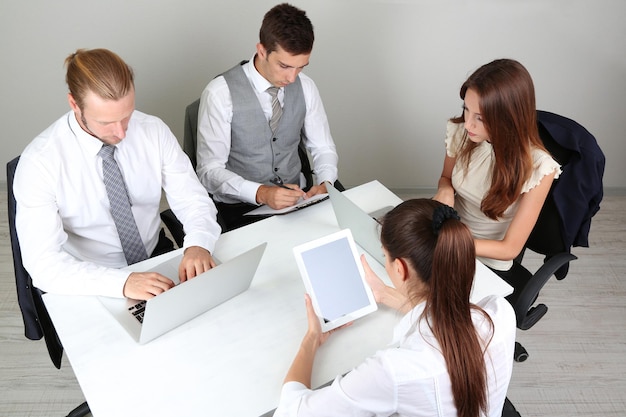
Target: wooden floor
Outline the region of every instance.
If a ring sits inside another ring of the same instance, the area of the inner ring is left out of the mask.
[[[530,357],[525,363],[516,363],[509,391],[509,397],[524,417],[539,416],[564,417],[587,416],[620,417],[626,416],[626,196],[606,196],[601,209],[593,221],[589,248],[575,248],[574,252],[580,259],[571,264],[570,273],[564,281],[550,280],[539,299],[550,307],[549,313],[529,331],[518,331],[518,339],[529,349]],[[64,416],[84,399],[70,365],[65,358],[61,369],[57,370],[50,361],[43,341],[30,341],[24,338],[21,316],[17,305],[7,222],[6,187],[1,183],[0,188],[0,416]],[[538,265],[539,259],[535,255],[531,260]]]

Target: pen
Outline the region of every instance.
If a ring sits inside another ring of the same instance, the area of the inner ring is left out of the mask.
[[[293,191],[297,191],[296,189],[289,187],[285,185],[280,177],[276,177],[272,179],[271,178],[270,182],[277,186],[282,188],[285,189]]]

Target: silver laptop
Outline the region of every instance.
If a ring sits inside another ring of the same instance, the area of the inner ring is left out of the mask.
[[[350,229],[355,241],[366,251],[383,266],[385,265],[385,259],[380,240],[378,219],[393,208],[392,206],[387,206],[368,214],[342,193],[335,188],[327,182],[326,186],[339,228]]]
[[[179,285],[178,268],[183,254],[170,259],[151,269],[168,277],[178,285],[163,293],[147,301],[140,301],[122,298],[99,297],[101,302],[138,343],[143,344],[160,336],[184,323],[247,290],[251,283],[267,245],[264,243]]]

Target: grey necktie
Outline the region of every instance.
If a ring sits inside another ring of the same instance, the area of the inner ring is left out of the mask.
[[[275,132],[279,121],[283,111],[278,98],[278,94],[279,88],[277,87],[270,87],[266,90],[272,97],[272,115],[269,124],[273,134]]]
[[[110,210],[115,223],[128,265],[147,259],[148,256],[144,245],[142,241],[134,218],[132,212],[128,192],[119,168],[114,158],[115,146],[104,144],[98,154],[103,160],[102,166],[103,168],[103,179],[110,203]]]

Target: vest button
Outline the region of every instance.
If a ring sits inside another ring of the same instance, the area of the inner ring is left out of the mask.
[[[274,171],[277,172],[278,170],[278,168],[274,168]]]
[[[277,141],[277,139],[275,136],[272,140],[273,142]]]

